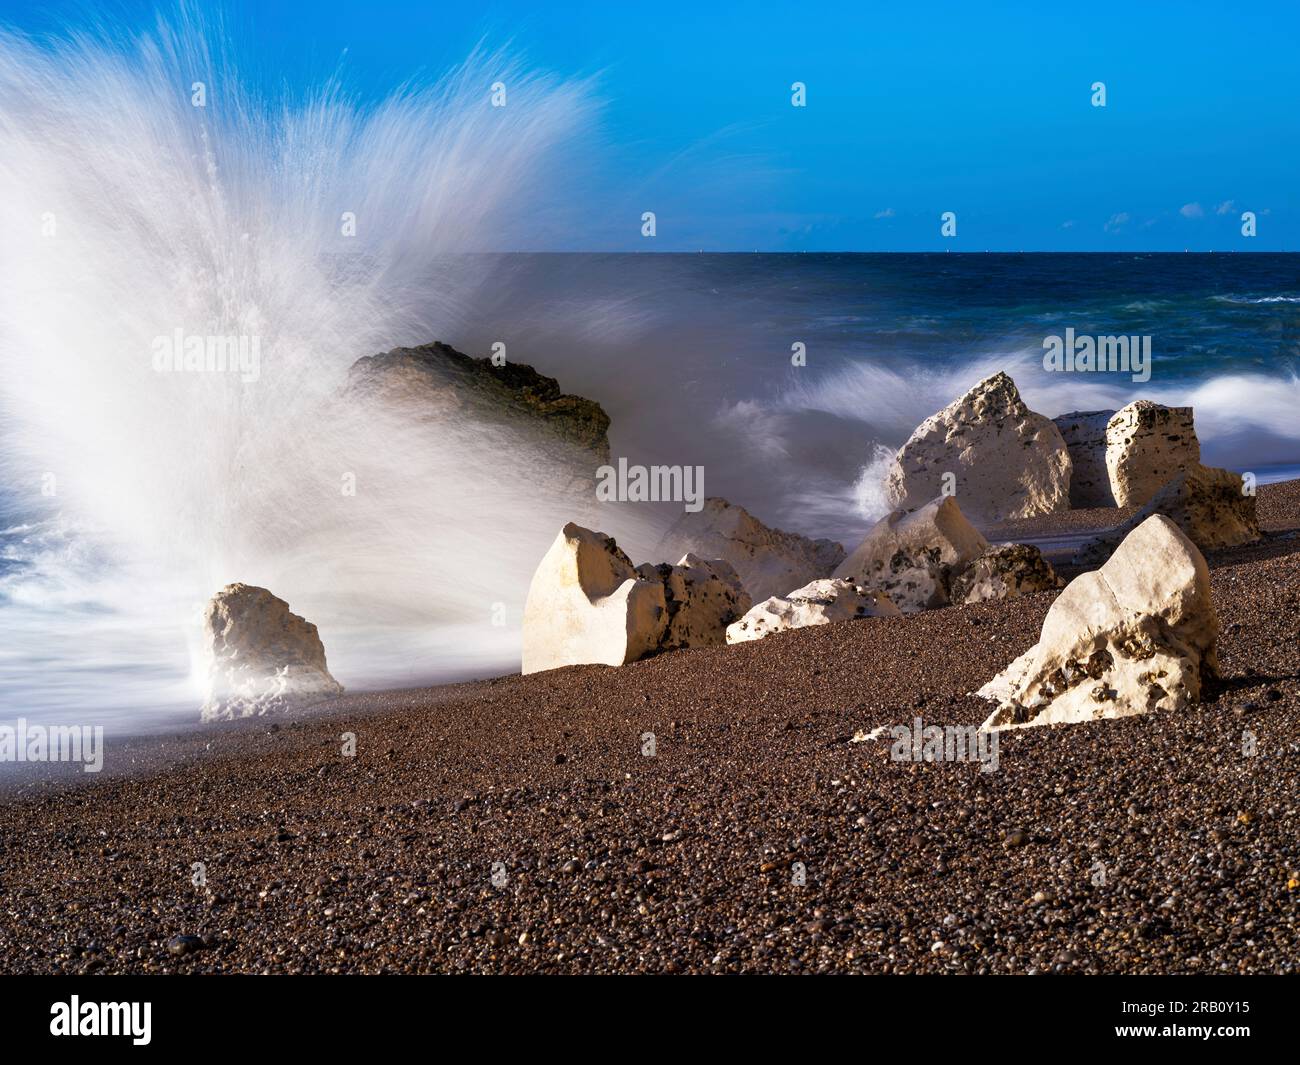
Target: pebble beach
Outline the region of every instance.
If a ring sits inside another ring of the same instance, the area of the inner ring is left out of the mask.
[[[997,767],[892,758],[888,729],[913,723],[979,725],[991,707],[970,694],[1034,643],[1055,593],[796,630],[749,644],[674,651],[618,668],[585,666],[432,689],[342,695],[288,717],[257,718],[109,745],[102,775],[60,765],[7,766],[0,788],[0,950],[11,973],[630,972],[1283,973],[1297,970],[1300,920],[1300,481],[1259,488],[1260,542],[1209,554],[1222,679],[1189,710],[1000,734]]]

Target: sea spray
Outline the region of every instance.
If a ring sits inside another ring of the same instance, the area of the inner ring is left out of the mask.
[[[872,445],[869,458],[853,487],[857,511],[860,516],[868,522],[874,522],[886,516],[892,510],[885,491],[885,482],[894,463],[896,453],[894,449],[878,443]]]
[[[318,620],[337,669],[352,686],[422,680],[442,673],[502,670],[517,665],[518,628],[491,620],[519,612],[533,565],[569,514],[539,488],[533,457],[515,441],[450,416],[407,424],[339,396],[349,366],[362,355],[445,336],[481,281],[473,252],[538,242],[559,196],[555,168],[594,114],[588,86],[530,74],[499,55],[479,54],[437,84],[409,86],[365,108],[333,82],[302,98],[266,98],[244,79],[216,33],[184,14],[137,40],[102,33],[43,44],[0,31],[0,404],[0,477],[14,509],[37,530],[59,526],[69,550],[33,550],[0,586],[7,617],[0,649],[0,688],[13,711],[115,699],[139,708],[176,700],[178,666],[205,597],[235,579],[270,587]],[[161,337],[234,340],[234,374],[163,357]],[[39,671],[35,651],[45,638],[87,675],[32,676],[25,696],[17,670]],[[509,84],[509,105],[493,108],[487,89],[495,81]],[[75,607],[45,593],[75,584]]]

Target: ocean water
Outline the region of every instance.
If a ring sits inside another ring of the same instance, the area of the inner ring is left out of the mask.
[[[994,371],[1009,371],[1032,408],[1048,415],[1119,407],[1139,397],[1194,406],[1206,462],[1256,472],[1262,481],[1293,475],[1300,458],[1300,255],[1157,255],[701,254],[511,257],[483,289],[500,297],[473,310],[477,320],[458,322],[464,342],[480,350],[501,336],[570,389],[598,398],[614,416],[614,449],[653,455],[656,462],[705,464],[707,491],[744,504],[768,521],[802,532],[851,539],[885,509],[879,493],[881,467],[918,422]],[[1069,329],[1080,335],[1151,336],[1152,366],[1146,383],[1118,373],[1049,372],[1043,365],[1043,339]],[[806,349],[806,366],[791,366],[792,344]]]
[[[372,342],[377,348],[440,338],[476,356],[503,342],[512,361],[531,363],[570,391],[598,400],[611,415],[613,453],[633,463],[702,466],[705,494],[725,496],[774,526],[853,543],[885,509],[880,486],[889,456],[918,422],[994,371],[1009,371],[1032,408],[1046,414],[1119,407],[1137,397],[1193,407],[1206,463],[1255,472],[1263,483],[1300,470],[1300,255],[670,255],[477,255],[443,261],[428,279],[431,324]],[[197,528],[221,528],[224,546],[250,522],[286,514],[287,535],[252,538],[207,570],[190,557],[216,548],[143,540],[129,513],[83,507],[65,493],[41,495],[43,470],[8,460],[0,493],[0,720],[66,720],[134,730],[195,719],[197,611],[219,582],[236,578],[265,583],[319,625],[335,676],[352,690],[490,675],[518,668],[518,629],[528,576],[563,519],[526,489],[528,456],[496,451],[474,425],[447,425],[441,467],[410,451],[396,463],[413,474],[397,493],[367,498],[365,512],[311,507],[274,478],[239,472],[242,495],[232,496],[210,463],[185,464],[185,440],[158,441],[181,456],[158,468],[160,501],[148,524],[165,526],[175,499],[177,539]],[[1043,367],[1043,339],[1071,328],[1078,335],[1150,335],[1153,357],[1149,382],[1118,373],[1051,373]],[[681,503],[600,512],[636,562],[651,560],[659,530],[681,512]],[[178,401],[146,375],[135,382],[128,419],[148,419]],[[292,442],[331,428],[295,423],[267,442],[261,464],[292,463]],[[337,387],[356,352],[308,363],[312,389],[324,394]],[[124,511],[155,502],[127,471],[121,472]],[[476,282],[449,300],[438,279],[470,275]],[[358,436],[352,447],[389,448],[384,436]],[[7,423],[0,425],[0,459],[13,451]],[[504,604],[506,625],[489,625],[490,605]],[[108,421],[103,445],[132,427]],[[806,350],[806,366],[790,363],[796,343]]]

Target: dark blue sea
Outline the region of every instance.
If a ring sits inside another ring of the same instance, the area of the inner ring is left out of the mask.
[[[1071,411],[1117,408],[1139,397],[1193,407],[1206,462],[1256,472],[1261,481],[1294,475],[1300,460],[1300,254],[1108,254],[704,254],[511,257],[485,290],[500,297],[462,326],[462,342],[486,350],[493,338],[508,337],[519,356],[558,376],[564,387],[599,399],[614,417],[614,449],[654,454],[657,461],[704,463],[710,492],[744,503],[767,520],[808,533],[851,538],[881,506],[876,492],[883,451],[900,445],[918,422],[994,371],[1009,371],[1032,408],[1052,417]],[[1151,337],[1150,380],[1136,383],[1128,373],[1049,372],[1043,366],[1044,339],[1072,328],[1077,335]],[[790,365],[795,343],[805,345],[806,366]]]

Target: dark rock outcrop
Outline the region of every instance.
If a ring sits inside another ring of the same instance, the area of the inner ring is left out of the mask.
[[[953,578],[950,587],[950,596],[953,603],[961,604],[1014,598],[1029,593],[1059,589],[1065,585],[1037,546],[1021,544],[1002,544],[991,547]]]
[[[361,358],[350,368],[347,389],[351,394],[380,398],[389,403],[414,406],[416,412],[430,415],[460,413],[525,431],[534,430],[542,442],[550,441],[590,453],[594,467],[609,462],[609,417],[597,402],[562,392],[556,379],[543,375],[529,365],[509,362],[496,367],[489,358],[472,358],[439,341],[412,348],[396,348],[389,352]]]

